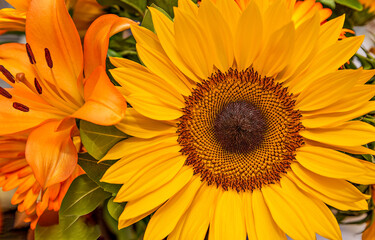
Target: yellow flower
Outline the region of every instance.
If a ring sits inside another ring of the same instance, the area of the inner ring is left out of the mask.
[[[72,17],[79,33],[81,37],[83,37],[88,28],[93,21],[99,16],[104,14],[103,7],[94,0],[65,0],[66,4],[69,9],[74,9]],[[26,13],[30,6],[31,0],[5,0],[15,8],[6,8],[0,10],[0,34],[9,31],[25,31]]]
[[[253,0],[242,11],[233,0],[210,1],[203,0],[199,8],[189,0],[180,0],[175,12],[174,22],[154,8],[150,8],[156,33],[135,25],[132,30],[137,43],[137,51],[145,66],[123,59],[113,58],[112,62],[119,68],[112,70],[113,77],[123,86],[123,93],[133,108],[128,108],[124,119],[117,127],[133,137],[116,144],[102,160],[122,158],[107,170],[101,181],[122,185],[114,201],[127,203],[119,219],[119,229],[128,226],[154,212],[145,232],[146,239],[204,239],[209,228],[209,239],[286,239],[286,234],[294,239],[314,240],[316,233],[329,239],[341,239],[341,234],[334,216],[324,203],[343,210],[366,210],[368,197],[347,181],[364,184],[375,183],[375,168],[373,164],[349,156],[341,152],[360,153],[375,153],[361,145],[375,140],[375,128],[363,122],[350,120],[375,109],[375,102],[368,102],[374,94],[375,86],[364,85],[375,71],[353,70],[338,70],[360,47],[363,37],[352,37],[338,41],[344,21],[342,16],[322,24],[318,10],[302,21],[294,22],[294,2]]]
[[[69,178],[76,168],[78,156],[72,138],[77,135],[76,119],[81,119],[102,125],[112,125],[119,122],[125,113],[126,103],[123,97],[110,81],[105,71],[105,64],[109,39],[111,35],[129,28],[131,20],[113,15],[104,15],[97,19],[91,26],[86,34],[83,49],[80,38],[63,0],[33,0],[27,13],[26,35],[27,45],[14,43],[0,45],[0,69],[2,79],[7,79],[12,88],[6,89],[0,88],[0,135],[16,134],[25,131],[30,132],[27,141],[25,153],[26,160],[32,169],[36,179],[42,187],[46,188]]]
[[[46,211],[51,211],[56,213],[60,210],[61,203],[72,181],[78,176],[83,174],[83,170],[77,165],[70,177],[62,182],[50,186],[45,189],[37,182],[30,166],[25,159],[25,148],[27,140],[27,134],[19,134],[11,136],[0,136],[0,186],[3,191],[8,191],[17,188],[17,189],[11,200],[11,204],[18,204],[18,211],[24,212],[29,216],[24,220],[31,223],[30,227],[34,230],[38,221]]]
[[[368,8],[369,12],[375,12],[375,1],[373,0],[359,0],[359,2],[367,8]]]

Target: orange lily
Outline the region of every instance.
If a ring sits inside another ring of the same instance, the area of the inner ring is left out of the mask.
[[[17,188],[17,189],[11,200],[11,204],[18,204],[18,211],[24,212],[29,216],[24,220],[31,223],[30,227],[34,230],[38,221],[46,211],[51,211],[56,213],[60,210],[61,203],[72,181],[78,176],[84,173],[82,169],[77,165],[69,178],[62,182],[54,184],[43,190],[41,185],[36,181],[31,168],[25,159],[25,148],[27,140],[27,134],[17,134],[12,136],[0,137],[0,186],[4,191],[8,191]],[[76,146],[79,147],[80,143]]]
[[[123,97],[110,81],[105,71],[105,62],[109,39],[111,35],[129,28],[133,21],[113,15],[105,15],[100,17],[90,26],[85,37],[83,51],[80,38],[63,0],[32,0],[27,13],[26,32],[27,45],[13,43],[0,45],[0,70],[13,89],[0,89],[1,98],[0,105],[0,135],[6,135],[26,131],[30,131],[26,144],[25,154],[26,160],[32,169],[36,179],[44,189],[69,178],[75,171],[77,164],[77,151],[72,140],[77,130],[75,118],[83,119],[101,125],[112,125],[117,123],[123,118],[126,107],[126,103]]]
[[[89,26],[95,19],[104,13],[103,7],[94,0],[65,0],[68,9],[74,9],[72,17],[74,22],[81,37],[83,37]],[[0,34],[9,31],[25,31],[26,13],[30,5],[31,0],[5,0],[15,8],[6,8],[0,10]]]

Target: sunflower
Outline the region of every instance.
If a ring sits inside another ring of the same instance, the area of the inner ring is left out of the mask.
[[[101,181],[122,185],[114,201],[127,203],[119,219],[119,228],[124,228],[153,213],[145,233],[146,239],[204,239],[209,228],[209,239],[286,239],[286,234],[294,239],[315,239],[315,233],[330,239],[341,239],[341,234],[334,216],[325,203],[341,210],[366,210],[368,196],[363,194],[349,182],[368,184],[375,182],[375,165],[341,153],[375,153],[361,145],[375,140],[375,128],[363,122],[350,120],[375,109],[375,102],[368,102],[374,94],[375,86],[365,85],[375,72],[362,70],[338,70],[360,47],[363,37],[351,37],[338,41],[344,21],[342,16],[322,24],[319,12],[315,12],[299,22],[294,22],[294,2],[253,0],[243,10],[232,0],[202,1],[199,8],[189,0],[180,0],[173,21],[156,9],[150,8],[156,34],[142,27],[132,26],[132,31],[137,42],[137,51],[145,66],[123,59],[111,58],[116,68],[110,72],[123,87],[122,92],[132,107],[127,109],[124,120],[116,126],[133,137],[116,144],[102,160],[121,158],[107,170]]]
[[[0,136],[0,186],[3,191],[8,191],[17,188],[17,189],[11,200],[11,204],[18,204],[18,211],[27,213],[25,221],[31,223],[30,227],[34,230],[39,220],[45,212],[49,211],[57,214],[64,196],[73,180],[78,176],[84,173],[83,171],[78,165],[68,179],[50,186],[45,189],[39,184],[35,178],[31,168],[25,158],[25,150],[27,139],[27,134],[19,134],[12,136]],[[75,138],[78,140],[76,146],[80,148],[80,143],[79,138]]]
[[[15,134],[26,131],[30,132],[26,145],[26,160],[32,169],[35,177],[41,186],[45,188],[61,182],[69,178],[76,168],[78,159],[77,152],[72,139],[77,132],[76,119],[81,119],[102,125],[112,125],[119,122],[125,113],[126,103],[123,97],[116,89],[110,81],[105,71],[105,64],[109,39],[111,35],[126,29],[134,22],[130,20],[113,15],[104,15],[97,19],[86,33],[83,49],[80,38],[63,0],[32,0],[27,13],[26,34],[27,45],[14,43],[0,45],[0,69],[2,79],[7,79],[12,88],[0,88],[0,135]]]
[[[99,16],[104,14],[103,7],[94,0],[65,0],[68,9],[73,9],[72,17],[79,33],[81,37],[83,37],[88,28],[93,21]],[[0,34],[4,33],[8,31],[25,31],[26,13],[30,6],[31,0],[5,0],[15,8],[5,8],[0,10]]]

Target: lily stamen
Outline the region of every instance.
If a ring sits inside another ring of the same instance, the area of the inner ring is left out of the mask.
[[[34,55],[30,46],[27,42],[26,44],[26,49],[29,59],[29,60],[31,64],[36,64],[36,61]]]
[[[39,83],[37,79],[35,77],[34,82],[35,88],[39,94],[42,94],[42,88]]]
[[[14,108],[23,112],[29,112],[30,109],[27,106],[17,102],[14,102],[13,104],[13,108]]]
[[[43,49],[45,50],[45,57],[47,64],[49,68],[53,68],[53,62],[51,57],[50,52],[48,48]]]
[[[26,78],[24,73],[18,73],[16,74],[16,78],[15,78],[17,83],[21,83],[25,84],[27,88],[28,88],[35,93],[37,93],[37,92],[32,85],[32,84],[29,83]]]
[[[58,93],[63,100],[76,106],[77,107],[80,105],[67,93],[62,91],[55,76],[53,72],[53,63],[52,59],[51,54],[48,48],[46,48],[44,49],[45,53],[45,56],[46,62],[48,66],[50,69],[54,84],[58,92]]]
[[[58,101],[55,100],[60,99],[66,101],[63,97],[53,89],[51,87],[49,83],[45,79],[40,76],[42,76],[36,64],[33,65],[36,74],[36,78],[41,87],[52,96],[47,98],[45,94],[43,95],[45,99],[53,105],[65,111],[70,113],[75,111],[76,110],[69,105],[70,104],[65,104],[61,103]],[[56,88],[59,89],[57,85],[55,83]]]
[[[15,83],[15,80],[13,75],[2,65],[0,65],[0,71],[11,83]]]
[[[4,89],[5,88],[0,87],[0,95],[1,95],[7,98],[11,99],[12,97],[12,96],[9,92]]]

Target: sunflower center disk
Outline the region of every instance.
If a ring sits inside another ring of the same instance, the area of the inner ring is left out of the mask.
[[[215,184],[225,190],[232,189],[239,191],[251,191],[279,181],[282,173],[286,173],[295,158],[295,150],[304,144],[299,132],[303,128],[300,122],[300,113],[294,109],[294,102],[292,94],[279,83],[275,83],[272,78],[263,78],[251,69],[243,71],[230,70],[225,73],[218,72],[197,86],[191,95],[186,98],[186,106],[183,110],[184,114],[181,118],[178,125],[179,143],[182,148],[182,154],[187,156],[186,164],[193,167],[195,174],[199,174],[208,185]]]
[[[214,131],[217,139],[225,150],[234,153],[247,153],[260,145],[263,140],[264,134],[266,130],[266,123],[260,110],[250,103],[245,101],[240,101],[238,102],[232,102],[225,106],[221,112],[217,116],[214,122]]]

